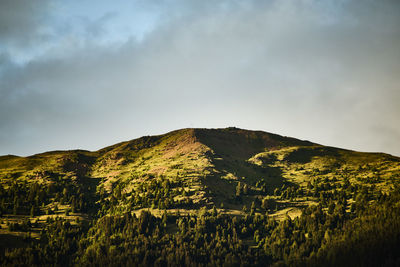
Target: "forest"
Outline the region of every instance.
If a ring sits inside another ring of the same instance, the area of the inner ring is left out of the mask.
[[[1,256],[1,266],[23,265],[36,266],[48,265],[67,266],[75,265],[84,266],[124,265],[133,266],[262,266],[270,265],[283,266],[392,266],[400,264],[400,187],[396,187],[390,193],[382,193],[370,186],[345,186],[332,190],[323,184],[316,186],[310,185],[305,192],[289,187],[278,190],[283,197],[298,197],[302,194],[309,195],[318,195],[319,204],[303,208],[301,216],[292,219],[288,217],[279,221],[269,216],[267,204],[253,203],[244,216],[234,216],[225,214],[215,207],[210,209],[200,208],[196,214],[169,213],[165,207],[161,216],[155,216],[144,209],[138,215],[127,212],[121,215],[93,215],[92,219],[73,222],[61,217],[47,220],[43,225],[38,239],[30,238],[29,233],[36,226],[28,220],[20,224],[12,223],[7,226],[10,231],[22,231],[27,233],[24,247],[4,250]],[[42,188],[36,184],[26,188],[15,186],[7,190],[0,190],[2,202],[1,207],[3,214],[9,212],[34,215],[40,206],[49,201],[49,196],[54,196],[58,201],[71,203],[74,209],[87,209],[87,204],[82,206],[81,198],[67,195],[68,190],[53,188]],[[153,184],[145,190],[153,190],[155,196],[160,189],[166,191],[168,187]],[[100,204],[97,209],[106,211],[112,208],[112,201]],[[4,199],[14,199],[14,203],[7,203]],[[25,201],[19,200],[24,195],[28,196]],[[347,199],[355,199],[352,203],[348,203]]]

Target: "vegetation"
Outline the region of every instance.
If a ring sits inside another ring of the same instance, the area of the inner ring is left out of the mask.
[[[146,137],[112,146],[95,152],[79,151],[51,152],[24,158],[9,156],[0,157],[0,265],[72,265],[87,266],[100,265],[159,266],[232,266],[248,265],[261,266],[395,266],[400,264],[400,159],[384,154],[362,153],[321,146],[308,142],[266,133],[227,128],[215,130],[199,129],[184,129],[160,136]]]

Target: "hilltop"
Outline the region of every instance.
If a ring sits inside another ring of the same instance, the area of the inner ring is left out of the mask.
[[[162,225],[157,226],[160,235],[171,234],[177,237],[182,229],[181,220],[185,221],[185,232],[192,227],[187,221],[193,216],[195,221],[208,213],[229,218],[244,218],[243,227],[248,228],[232,241],[244,250],[249,247],[262,251],[271,263],[281,260],[288,261],[284,256],[285,245],[281,245],[279,252],[271,250],[273,242],[282,242],[265,232],[263,222],[268,224],[270,231],[279,231],[282,222],[294,220],[298,222],[321,212],[329,217],[322,220],[335,220],[335,224],[324,226],[322,236],[317,238],[314,248],[306,248],[298,259],[318,259],[310,252],[317,251],[322,242],[328,242],[323,235],[329,227],[330,242],[334,240],[334,229],[362,215],[362,208],[384,200],[399,188],[400,170],[400,158],[382,153],[365,153],[325,146],[311,142],[260,131],[251,131],[232,127],[223,129],[183,129],[156,136],[147,136],[113,145],[96,151],[73,150],[48,152],[26,157],[10,156],[0,156],[0,213],[2,217],[0,233],[0,252],[5,253],[5,239],[14,240],[7,246],[18,248],[29,246],[29,242],[43,244],[44,230],[61,220],[73,226],[71,231],[92,225],[81,246],[90,246],[80,251],[73,252],[88,256],[92,238],[100,238],[98,231],[108,218],[127,216],[155,218],[150,220],[162,220]],[[249,218],[258,218],[256,223],[248,225]],[[307,238],[301,237],[296,243],[306,242]],[[109,235],[117,237],[116,233],[110,230]],[[220,221],[221,227],[232,227],[225,224]],[[92,262],[99,258],[92,254]],[[298,254],[297,248],[291,248]],[[309,227],[307,222],[302,227]],[[305,231],[300,228],[295,231]]]

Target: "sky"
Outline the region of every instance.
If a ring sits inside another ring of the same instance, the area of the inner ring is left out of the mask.
[[[132,1],[58,0],[0,0],[0,153],[24,156],[51,150],[79,149],[96,150],[115,143],[148,135],[162,134],[172,130],[189,127],[212,128],[235,127],[265,131],[312,141],[320,144],[368,152],[383,152],[400,156],[400,0],[251,0],[247,1],[231,0],[136,0]]]

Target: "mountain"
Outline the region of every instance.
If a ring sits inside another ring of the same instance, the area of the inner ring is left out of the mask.
[[[151,251],[147,264],[154,265],[158,259],[166,264],[178,264],[177,259],[167,259],[166,249],[153,240],[148,241],[152,248],[137,246],[134,253],[125,251],[122,245],[135,247],[121,235],[121,230],[108,220],[125,216],[130,225],[153,221],[150,228],[137,233],[146,236],[153,236],[156,230],[159,239],[177,243],[183,235],[189,245],[199,242],[196,235],[185,236],[182,229],[200,232],[197,222],[216,215],[221,221],[211,223],[202,233],[214,236],[197,244],[213,246],[226,234],[221,229],[225,227],[231,231],[226,250],[214,257],[222,257],[219,262],[205,256],[200,249],[175,246],[183,251],[183,264],[196,263],[221,265],[225,262],[260,264],[262,259],[271,264],[325,264],[332,250],[339,251],[345,246],[339,243],[351,230],[343,231],[348,223],[371,217],[367,211],[386,205],[392,209],[400,205],[391,203],[399,190],[400,158],[381,153],[364,153],[331,147],[260,131],[250,131],[232,127],[223,129],[184,129],[157,136],[147,136],[113,145],[93,152],[80,150],[46,152],[27,157],[0,156],[0,213],[2,217],[0,233],[0,262],[15,264],[21,251],[36,251],[30,264],[47,264],[64,265],[52,256],[51,251],[58,248],[49,239],[74,243],[64,253],[68,265],[97,263],[104,256],[105,265],[118,264],[112,259],[119,259],[121,264],[128,264],[130,257]],[[49,234],[59,226],[75,240]],[[295,231],[277,238],[275,231]],[[311,222],[299,222],[318,216],[311,231]],[[104,241],[107,246],[99,247],[92,240]],[[105,236],[98,231],[104,227],[110,228]],[[90,249],[105,250],[103,256]],[[237,230],[234,226],[237,221],[244,220]],[[396,257],[384,254],[387,259],[395,261]],[[400,244],[398,236],[390,242]],[[145,263],[133,260],[133,266]],[[394,216],[392,221],[397,223],[398,217]],[[233,257],[236,252],[240,257]]]

